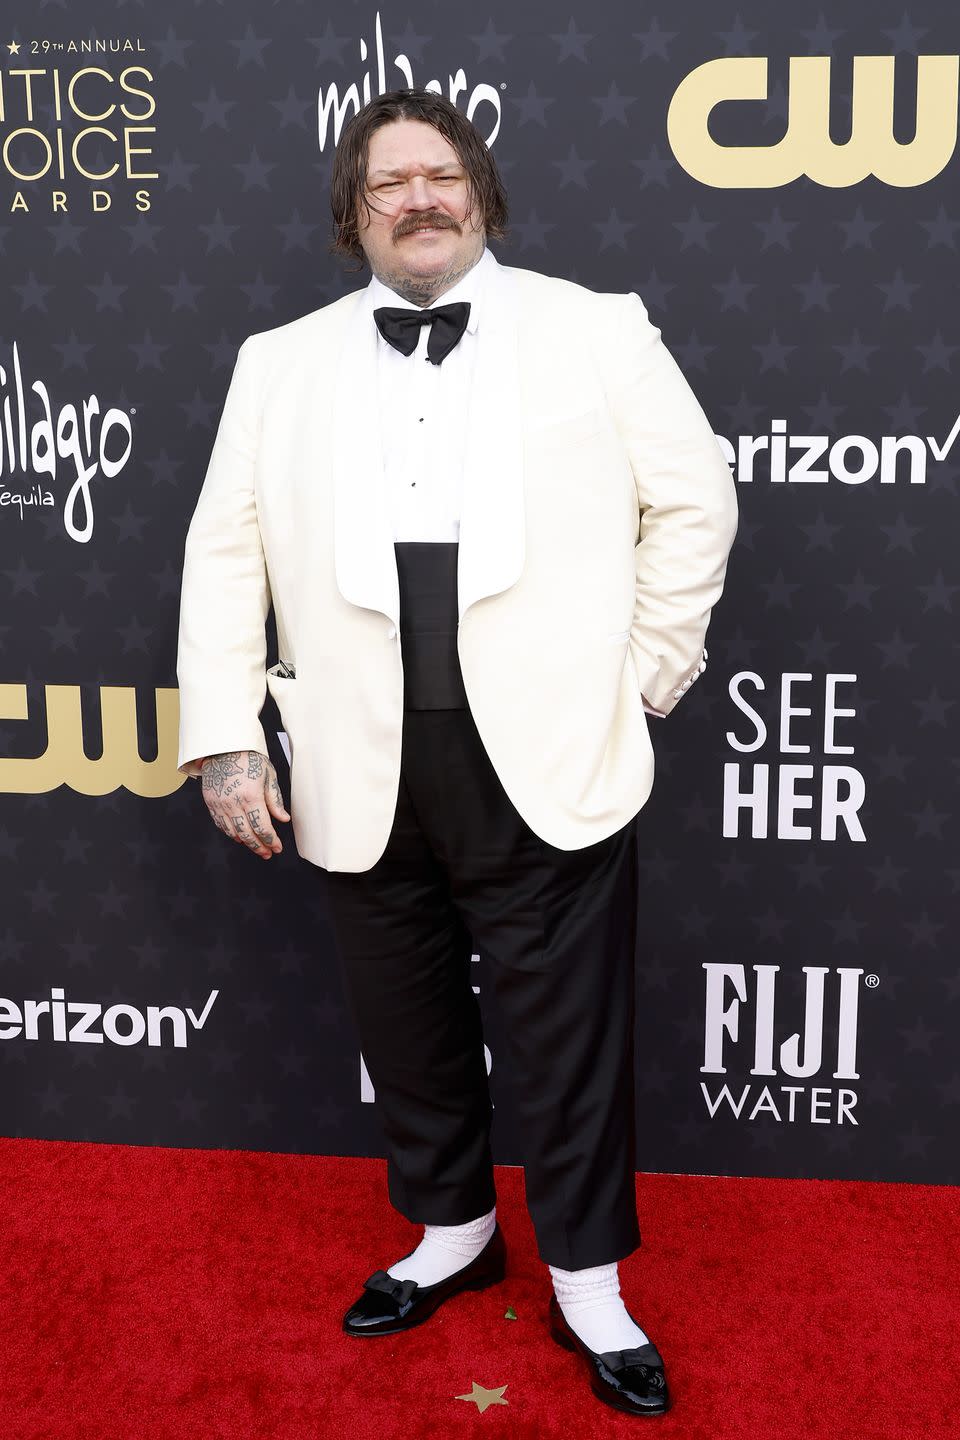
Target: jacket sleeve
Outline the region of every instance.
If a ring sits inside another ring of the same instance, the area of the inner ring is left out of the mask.
[[[259,530],[254,484],[261,398],[254,338],[250,336],[239,349],[204,481],[186,536],[181,593],[177,665],[180,707],[178,770],[189,775],[198,776],[202,757],[223,752],[250,750],[268,753],[264,733],[258,717],[265,701],[266,622],[271,600]]]
[[[630,646],[643,696],[658,712],[668,715],[706,666],[704,643],[711,612],[722,591],[729,553],[736,535],[738,510],[732,473],[704,411],[637,294],[620,295],[620,323],[608,357],[608,396],[616,425],[628,455],[639,497],[640,535],[636,548],[636,599]]]

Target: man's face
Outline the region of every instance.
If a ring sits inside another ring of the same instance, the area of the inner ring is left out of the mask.
[[[366,196],[370,209],[369,221],[361,205],[358,220],[359,238],[373,273],[392,289],[426,296],[422,304],[453,284],[479,260],[486,242],[480,216],[467,224],[468,176],[452,145],[431,125],[421,121],[403,119],[384,124],[375,131],[369,141]]]

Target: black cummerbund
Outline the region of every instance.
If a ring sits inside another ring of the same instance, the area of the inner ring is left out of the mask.
[[[457,709],[468,708],[457,648],[458,612],[458,542],[396,541],[395,545],[400,593],[400,635],[404,682],[404,710]]]

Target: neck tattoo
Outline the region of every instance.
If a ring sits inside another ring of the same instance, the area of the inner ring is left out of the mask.
[[[480,257],[478,256],[467,263],[452,267],[438,275],[429,277],[412,276],[403,272],[390,272],[384,269],[373,270],[377,279],[404,299],[421,308],[429,307],[437,298],[450,289],[472,269]]]

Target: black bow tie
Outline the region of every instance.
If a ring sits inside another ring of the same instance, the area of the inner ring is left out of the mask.
[[[374,319],[383,338],[403,355],[409,356],[417,347],[421,325],[426,324],[432,326],[427,346],[427,358],[438,366],[457,344],[466,330],[471,307],[469,302],[454,302],[422,310],[393,307],[381,307],[374,310]]]

